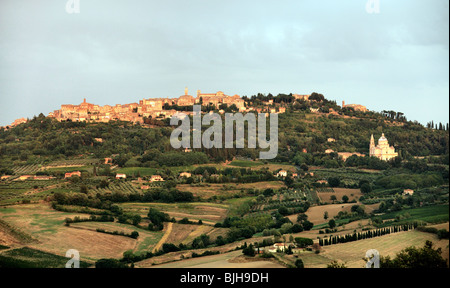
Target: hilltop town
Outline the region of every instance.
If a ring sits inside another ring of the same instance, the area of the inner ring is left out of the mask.
[[[214,108],[220,111],[218,113],[224,113],[223,107],[234,107],[236,111],[244,113],[253,111],[259,113],[285,113],[287,108],[283,105],[274,103],[272,99],[262,102],[262,107],[254,107],[238,95],[230,96],[221,91],[214,93],[203,93],[198,89],[196,97],[189,95],[188,88],[185,88],[184,94],[176,98],[153,98],[143,99],[136,103],[120,104],[100,106],[96,104],[88,103],[85,97],[82,103],[78,105],[70,104],[63,104],[60,109],[54,111],[49,113],[48,117],[53,118],[59,121],[88,122],[107,122],[116,120],[133,122],[134,123],[144,123],[145,118],[154,119],[164,119],[169,118],[178,113],[177,108],[191,106],[195,104]],[[356,111],[367,112],[368,110],[365,106],[358,104],[346,104],[343,100],[342,108],[349,107]],[[291,94],[295,100],[308,102],[315,101],[310,99],[311,94]],[[22,118],[15,120],[11,125],[2,128],[8,129],[27,122],[27,118]],[[310,111],[314,113],[318,113],[320,109],[311,107]],[[191,112],[183,110],[184,113],[191,114]],[[329,112],[334,114],[334,111]]]
[[[86,102],[86,98],[80,105],[61,105],[61,109],[50,113],[49,117],[55,118],[59,121],[81,121],[108,122],[111,120],[117,120],[128,121],[136,123],[143,123],[145,118],[159,119],[170,118],[178,112],[170,107],[179,106],[191,106],[195,104],[212,105],[217,108],[221,105],[225,104],[230,106],[234,104],[241,112],[245,111],[244,101],[238,95],[230,96],[220,91],[216,93],[202,93],[199,90],[196,97],[189,95],[187,87],[183,96],[176,98],[153,98],[140,100],[139,103],[122,104],[100,106]]]

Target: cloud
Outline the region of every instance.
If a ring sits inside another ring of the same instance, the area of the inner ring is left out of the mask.
[[[193,90],[214,91],[221,90],[231,94],[250,95],[260,92],[289,93],[327,92],[330,99],[349,98],[371,107],[377,103],[371,91],[384,90],[377,97],[389,103],[402,92],[414,99],[419,99],[422,87],[434,87],[432,96],[435,102],[448,96],[448,2],[441,0],[420,1],[416,0],[381,1],[381,14],[368,14],[365,10],[365,0],[336,1],[332,0],[278,1],[215,1],[207,0],[177,1],[129,1],[81,0],[81,13],[69,15],[65,11],[65,3],[61,0],[33,1],[19,0],[2,0],[0,4],[0,99],[1,106],[19,107],[0,114],[0,124],[5,125],[20,117],[49,112],[64,103],[78,103],[84,96],[101,105],[134,102],[145,97],[178,97],[187,85]],[[411,119],[423,117],[416,102],[410,102]],[[448,113],[440,112],[439,117],[448,120]],[[26,108],[21,103],[30,103]]]

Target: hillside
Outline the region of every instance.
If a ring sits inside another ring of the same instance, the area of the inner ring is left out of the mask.
[[[114,258],[120,266],[136,263],[138,268],[171,261],[202,257],[225,267],[291,267],[295,259],[282,251],[274,252],[273,243],[287,243],[293,247],[295,257],[303,257],[308,267],[323,267],[333,260],[344,260],[357,266],[364,255],[339,255],[337,245],[352,246],[348,242],[325,246],[323,256],[312,253],[313,246],[335,236],[361,235],[373,231],[386,233],[386,229],[410,229],[448,222],[449,177],[449,133],[447,129],[431,129],[407,120],[401,113],[381,113],[356,111],[350,107],[341,107],[313,93],[315,101],[294,100],[291,95],[265,96],[260,95],[246,99],[246,105],[255,109],[287,109],[279,115],[279,148],[277,158],[268,161],[257,159],[259,149],[194,149],[190,151],[172,149],[169,138],[174,128],[168,121],[153,121],[150,125],[119,121],[107,123],[61,122],[40,115],[11,129],[0,129],[0,222],[5,227],[0,234],[0,247],[8,247],[0,260],[9,265],[36,265],[14,261],[13,251],[27,256],[36,253],[58,264],[67,249],[77,248],[91,264],[105,258]],[[378,139],[384,133],[399,155],[388,162],[368,155],[371,134]],[[383,246],[387,254],[392,255],[404,248],[407,243],[418,245],[429,239],[439,240],[439,247],[445,247],[449,237],[440,239],[446,233],[433,230],[431,236],[422,232],[409,233],[416,237],[403,245]],[[243,259],[234,249],[246,249],[248,243],[254,243],[273,254],[271,262]],[[181,267],[201,265],[202,261],[192,260],[167,266]],[[17,238],[17,231],[34,239],[31,243]],[[403,239],[399,236],[379,234],[386,239]],[[307,238],[308,245],[295,241],[295,237]],[[342,159],[343,151],[350,156]],[[273,100],[270,105],[263,103]]]

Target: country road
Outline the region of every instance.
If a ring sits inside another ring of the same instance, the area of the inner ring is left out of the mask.
[[[166,232],[154,248],[152,252],[154,253],[160,249],[161,247],[165,242],[169,236],[172,230],[173,224],[172,222],[169,222],[167,228]]]

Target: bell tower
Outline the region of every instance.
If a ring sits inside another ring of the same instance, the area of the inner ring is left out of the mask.
[[[374,155],[375,145],[374,137],[372,133],[370,141],[369,155],[372,156]]]

